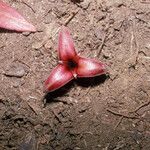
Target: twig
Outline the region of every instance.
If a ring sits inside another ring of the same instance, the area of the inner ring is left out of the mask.
[[[87,149],[87,143],[85,139],[83,139],[84,144]]]
[[[98,49],[99,49],[98,54],[97,52],[97,57],[99,57],[100,53],[101,55],[102,49],[103,47],[107,36],[107,32],[102,40],[102,42]]]
[[[133,22],[132,26],[131,39],[131,44],[130,49],[132,54],[130,55],[132,55],[130,59],[131,60],[131,64],[132,66],[136,66],[138,62],[139,47],[137,40],[136,33],[136,24],[134,19]],[[136,50],[135,51],[135,52],[132,51]]]
[[[52,114],[53,113],[55,118],[60,122],[58,123],[62,123],[61,119],[60,118],[56,112],[54,111],[56,110],[52,110]]]
[[[56,35],[60,29],[60,26],[54,33],[51,37],[53,39]]]
[[[134,119],[139,119],[139,117],[134,116],[130,116],[123,114],[122,114],[118,112],[116,112],[110,109],[107,109],[107,111],[115,115],[120,116],[125,118]]]
[[[0,49],[1,48],[5,47],[5,45],[0,45]]]
[[[31,67],[26,63],[21,60],[20,60],[17,58],[12,61],[14,62],[18,62],[24,65],[29,68]]]
[[[115,125],[114,130],[116,130],[116,129],[122,121],[124,117],[125,116],[121,116],[117,124]]]
[[[81,98],[85,97],[84,96],[89,94],[91,87],[88,87],[86,91],[82,97]],[[80,89],[79,93],[81,91]]]
[[[3,95],[5,98],[5,100],[7,96],[6,95],[1,89],[0,91]],[[0,103],[1,101],[4,105],[3,98],[0,98]]]
[[[71,16],[67,18],[67,19],[64,24],[66,27],[70,22],[76,15],[79,11],[78,9],[75,13],[74,11]]]
[[[139,106],[134,110],[129,113],[135,113],[142,108],[149,105],[150,103],[150,101],[147,102]]]
[[[37,12],[28,4],[23,0],[21,2],[31,9],[35,14]]]
[[[34,108],[28,101],[24,100],[24,101],[34,113],[38,116],[40,115],[38,113]]]

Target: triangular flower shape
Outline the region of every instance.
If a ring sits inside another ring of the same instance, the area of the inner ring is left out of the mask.
[[[36,30],[34,26],[30,23],[25,20],[24,17],[19,14],[15,9],[10,7],[10,6],[5,3],[1,1],[0,2],[0,28],[3,28],[11,30],[15,30],[20,32],[25,31],[35,32]]]
[[[84,58],[78,55],[75,49],[72,37],[71,36],[67,27],[62,27],[62,28],[60,31],[59,36],[58,49],[59,63],[52,71],[48,78],[45,82],[44,88],[45,92],[51,92],[63,86],[74,78],[87,77],[93,77],[101,75],[106,73],[106,65],[99,61],[94,59]]]

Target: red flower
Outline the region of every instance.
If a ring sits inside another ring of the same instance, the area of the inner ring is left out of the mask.
[[[36,30],[34,26],[30,23],[25,20],[17,11],[9,6],[5,3],[1,1],[0,2],[0,28],[3,28],[11,30],[22,31],[28,31],[35,32]]]
[[[74,44],[67,27],[62,27],[62,28],[59,34],[58,50],[59,60],[60,60],[59,63],[52,71],[45,83],[45,88],[44,88],[46,92],[50,92],[55,90],[63,86],[70,81],[75,78],[86,77],[92,77],[104,74],[106,73],[106,69],[104,64],[96,60],[87,58],[82,58],[84,57],[79,56],[75,50]]]

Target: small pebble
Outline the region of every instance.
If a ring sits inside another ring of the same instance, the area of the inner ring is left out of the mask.
[[[32,44],[32,48],[36,50],[40,49],[43,45],[43,42],[41,40],[40,42],[36,42]]]
[[[30,133],[28,134],[27,134],[23,141],[20,145],[19,150],[37,150],[37,142],[34,134]]]
[[[20,78],[27,74],[28,70],[28,68],[24,65],[20,63],[13,63],[15,64],[11,64],[7,70],[6,70],[4,74],[7,76],[12,77],[16,77]]]

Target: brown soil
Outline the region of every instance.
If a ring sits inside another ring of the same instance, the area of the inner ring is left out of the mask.
[[[17,33],[1,29],[0,38],[0,102],[0,149],[5,150],[66,150],[150,150],[150,0],[43,0],[29,0],[25,1],[15,0],[4,0],[14,7],[20,12],[38,28],[38,32],[34,33]],[[70,29],[77,49],[82,55],[100,60],[108,65],[109,74],[108,75],[90,79],[81,79],[71,82],[61,89],[44,96],[43,89],[43,83],[52,69],[57,63],[57,50],[58,30],[62,25],[67,25]]]

